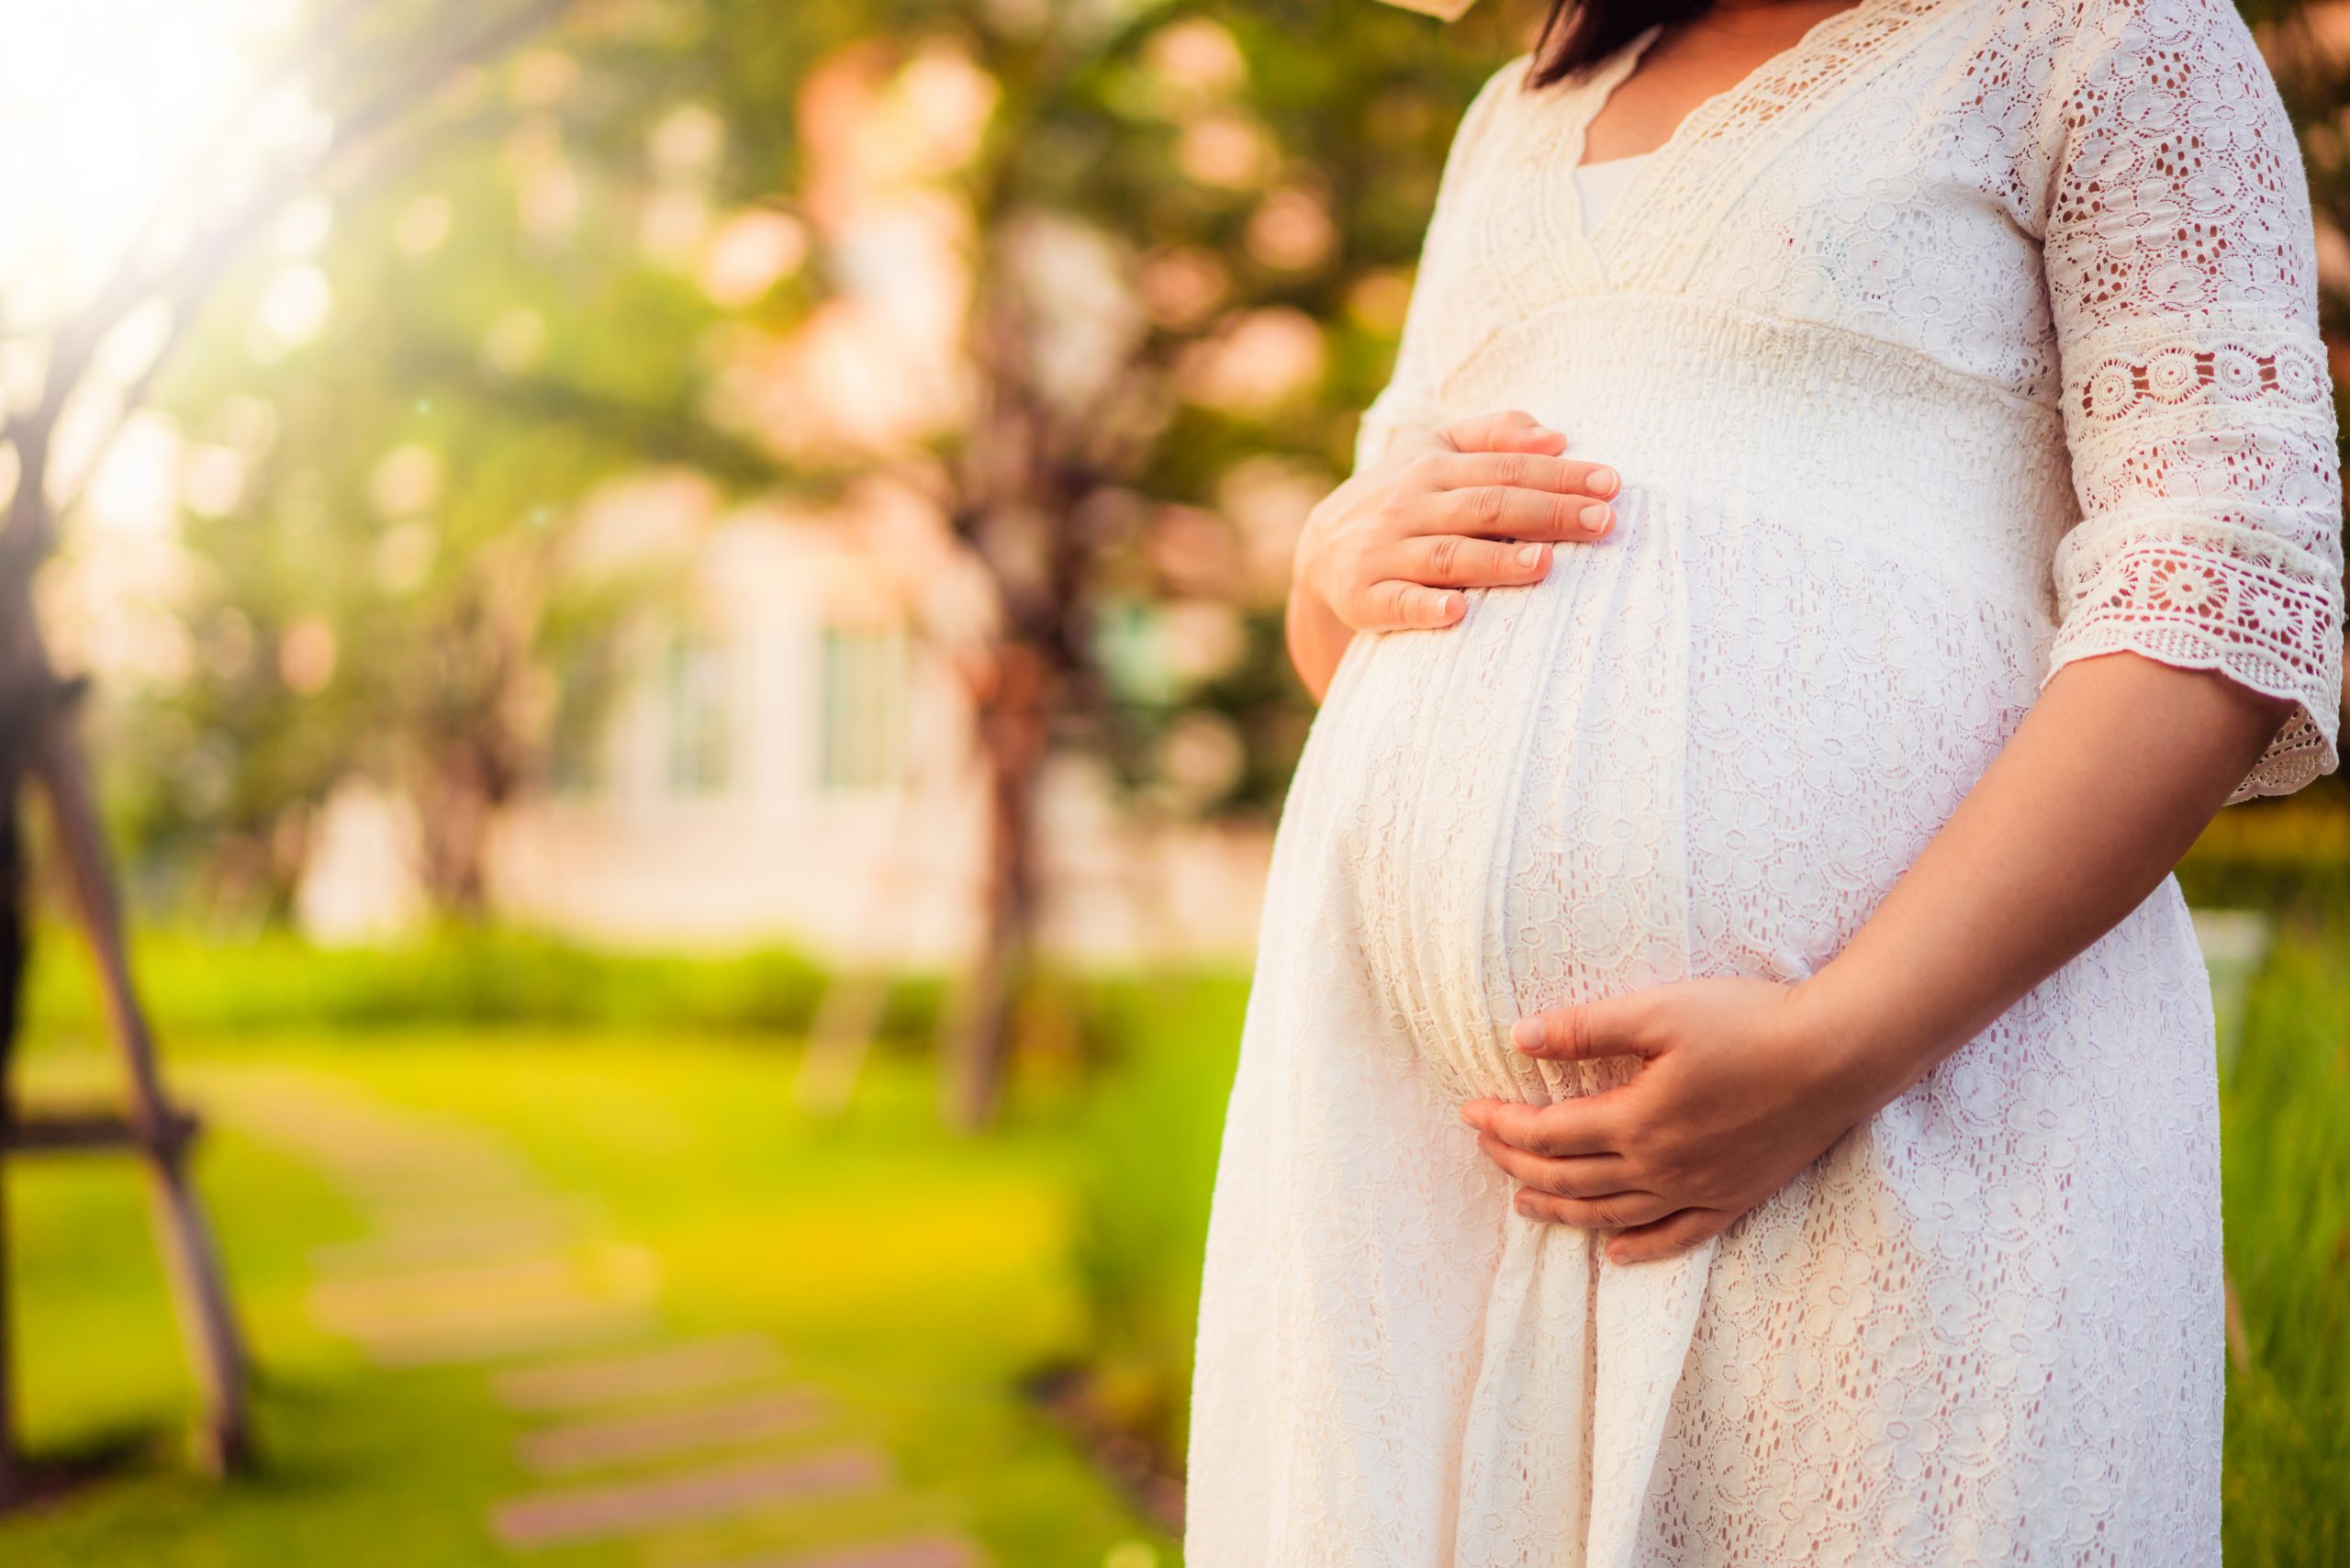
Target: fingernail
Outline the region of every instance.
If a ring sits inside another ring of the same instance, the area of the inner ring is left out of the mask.
[[[1614,471],[1604,468],[1591,470],[1588,476],[1589,493],[1604,496],[1613,494],[1617,483],[1617,476]]]
[[[1528,543],[1521,546],[1516,553],[1516,559],[1519,565],[1529,567],[1538,565],[1542,557],[1540,545]]]
[[[1611,517],[1611,509],[1605,504],[1595,503],[1583,508],[1579,514],[1579,521],[1595,534],[1606,530]]]
[[[1532,1050],[1541,1044],[1544,1031],[1541,1020],[1534,1015],[1518,1020],[1513,1027],[1511,1034],[1513,1044],[1522,1050]]]

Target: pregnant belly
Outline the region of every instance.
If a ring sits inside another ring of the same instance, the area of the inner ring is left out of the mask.
[[[1457,627],[1358,640],[1334,685],[1288,810],[1302,874],[1344,902],[1371,985],[1458,1094],[1542,1094],[1575,1086],[1508,1049],[1506,1025],[1524,1012],[1687,977],[1740,973],[1796,980],[1832,957],[1960,801],[2034,699],[2048,628],[2031,593],[1988,594],[1979,579],[1945,577],[1850,534],[1755,510],[1632,491],[1621,502],[1617,533],[1596,546],[1561,549],[1551,579],[1533,588],[1479,593]]]

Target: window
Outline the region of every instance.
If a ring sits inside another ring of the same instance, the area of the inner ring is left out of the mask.
[[[664,674],[668,726],[668,789],[673,797],[708,796],[723,791],[728,782],[730,685],[724,649],[705,640],[680,635],[671,643]]]
[[[548,782],[554,793],[567,798],[591,795],[603,782],[602,755],[611,686],[611,662],[603,644],[591,644],[564,660],[560,666],[554,711],[551,722],[548,747]]]
[[[903,778],[906,722],[906,660],[903,636],[896,630],[829,625],[822,631],[821,650],[820,781],[824,789],[834,790],[872,790],[896,785]]]

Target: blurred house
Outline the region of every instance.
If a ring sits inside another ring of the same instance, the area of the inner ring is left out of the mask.
[[[876,487],[836,511],[794,514],[764,508],[720,517],[705,489],[670,477],[623,487],[593,505],[583,531],[583,570],[677,571],[672,610],[633,618],[608,645],[610,679],[581,696],[577,719],[558,711],[553,768],[498,824],[489,868],[490,902],[504,917],[592,940],[643,946],[789,944],[836,958],[920,964],[951,962],[974,946],[985,838],[965,689],[937,636],[982,603],[915,500]],[[1117,961],[1150,957],[1245,958],[1251,947],[1270,836],[1261,828],[1149,822],[1123,806],[1098,768],[1071,756],[1051,766],[1042,805],[1046,946],[1072,960]],[[421,915],[421,902],[399,885],[412,832],[398,803],[358,790],[325,811],[297,906],[309,934],[323,940],[376,940]]]
[[[494,860],[495,898],[507,912],[535,924],[622,941],[736,943],[777,937],[842,957],[939,961],[974,944],[984,836],[963,688],[940,657],[918,648],[908,611],[866,532],[763,514],[723,523],[697,554],[691,619],[643,638],[603,724],[542,796],[509,816]],[[1124,818],[1101,776],[1068,758],[1050,775],[1044,809],[1048,941],[1058,952],[1098,959],[1152,954],[1245,954],[1252,939],[1268,846],[1264,834],[1192,825],[1148,829]]]

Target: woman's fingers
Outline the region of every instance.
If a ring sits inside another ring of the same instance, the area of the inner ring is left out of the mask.
[[[1550,567],[1551,552],[1548,544],[1473,538],[1457,534],[1430,534],[1404,540],[1398,567],[1407,580],[1436,587],[1459,588],[1524,585],[1542,580]]]
[[[1530,1188],[1569,1199],[1586,1199],[1640,1188],[1628,1161],[1614,1154],[1557,1158],[1544,1156],[1509,1145],[1492,1134],[1483,1132],[1479,1138],[1479,1150],[1511,1177]]]
[[[1615,518],[1606,500],[1621,487],[1611,468],[1561,457],[1566,440],[1517,409],[1458,421],[1381,469],[1378,484],[1360,492],[1348,550],[1320,556],[1333,578],[1319,588],[1324,599],[1353,630],[1372,632],[1449,627],[1466,616],[1465,589],[1532,585],[1548,577],[1554,543],[1588,543],[1610,532]]]
[[[1725,1230],[1737,1215],[1712,1209],[1683,1209],[1652,1223],[1639,1223],[1614,1239],[1606,1249],[1610,1262],[1624,1264],[1671,1258],[1693,1249]]]
[[[1531,453],[1445,453],[1438,451],[1425,454],[1414,462],[1432,488],[1464,489],[1488,487],[1544,491],[1606,500],[1617,493],[1621,477],[1608,465]]]
[[[1465,613],[1465,600],[1460,593],[1401,579],[1389,579],[1375,583],[1363,594],[1361,628],[1374,630],[1431,629],[1451,625]]]
[[[1505,410],[1460,420],[1438,433],[1457,450],[1463,452],[1524,451],[1554,454],[1564,450],[1567,443],[1564,434],[1544,426],[1522,410]]]
[[[1530,488],[1480,487],[1438,491],[1433,498],[1435,505],[1420,515],[1449,532],[1488,537],[1585,543],[1604,537],[1613,525],[1613,510],[1606,503],[1580,495],[1563,495]]]
[[[1513,1202],[1517,1213],[1528,1218],[1583,1229],[1630,1231],[1631,1227],[1649,1226],[1674,1214],[1673,1203],[1650,1193],[1620,1192],[1591,1199],[1563,1198],[1531,1187],[1519,1190]],[[1617,1259],[1611,1247],[1610,1258],[1619,1261],[1629,1260]]]

